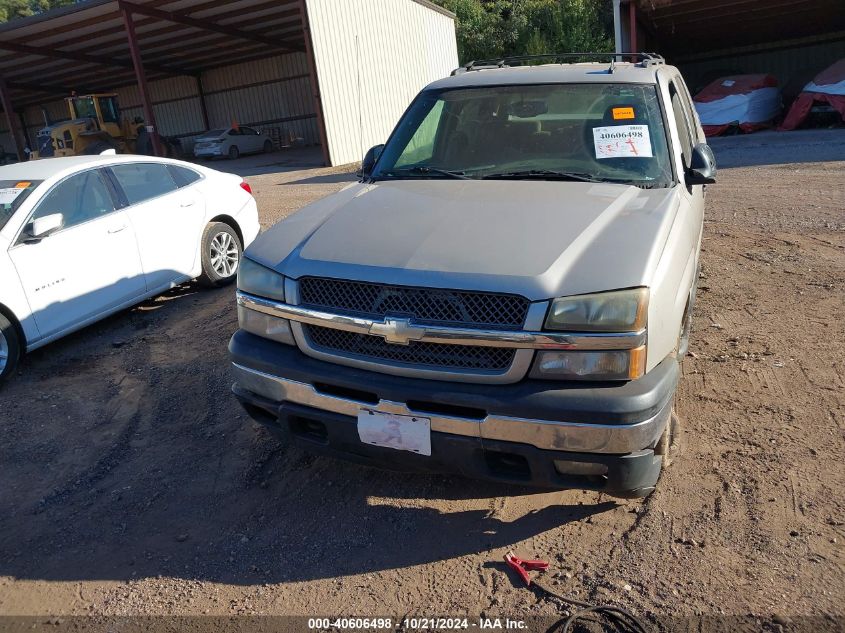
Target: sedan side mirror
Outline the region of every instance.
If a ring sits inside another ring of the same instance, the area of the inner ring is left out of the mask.
[[[64,219],[62,213],[57,213],[41,217],[33,220],[30,226],[29,235],[31,239],[40,240],[49,236],[62,228],[64,224]]]
[[[709,145],[705,143],[700,143],[693,148],[691,157],[690,166],[687,171],[686,178],[686,182],[688,186],[711,184],[716,182],[716,162],[714,154]]]
[[[361,169],[357,174],[358,177],[364,179],[370,176],[375,165],[382,153],[385,147],[384,143],[373,147],[367,152],[363,160]]]

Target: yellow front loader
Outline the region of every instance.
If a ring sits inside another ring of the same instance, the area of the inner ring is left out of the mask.
[[[50,125],[39,131],[37,139],[38,149],[30,154],[30,159],[82,155],[96,155],[108,150],[113,150],[117,153],[140,153],[151,153],[144,147],[138,148],[139,135],[145,136],[143,120],[137,117],[132,123],[121,117],[116,94],[92,94],[65,98],[71,119]]]

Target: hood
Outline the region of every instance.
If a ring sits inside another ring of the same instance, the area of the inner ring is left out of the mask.
[[[261,235],[246,252],[247,256],[289,277],[320,276],[398,284],[517,293],[533,300],[649,284],[678,207],[675,189],[644,190],[627,185],[534,181],[406,180],[355,185],[306,207]]]

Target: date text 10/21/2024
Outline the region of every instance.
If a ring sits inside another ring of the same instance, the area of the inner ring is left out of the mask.
[[[443,617],[405,617],[400,620],[387,617],[359,618],[308,618],[308,630],[317,631],[341,630],[358,631],[387,631],[399,629],[404,631],[427,630],[465,630],[516,631],[528,629],[526,622],[518,619],[481,617],[474,619],[459,617],[455,618]]]

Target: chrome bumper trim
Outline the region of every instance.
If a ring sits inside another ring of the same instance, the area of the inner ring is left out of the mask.
[[[375,404],[320,393],[312,385],[279,377],[233,363],[237,384],[241,388],[278,403],[289,402],[356,418],[361,408],[401,415],[413,415],[431,419],[431,431],[527,444],[539,449],[610,454],[625,454],[655,446],[664,429],[670,414],[670,404],[656,415],[640,423],[629,425],[608,425],[525,419],[506,416],[487,415],[483,420],[439,415],[410,409],[405,403],[383,400]]]
[[[445,327],[441,326],[409,326],[402,332],[410,340],[433,343],[527,349],[586,350],[621,350],[638,348],[646,343],[646,331],[626,333],[584,333],[576,334],[547,332],[513,331]],[[270,315],[306,324],[343,330],[359,334],[383,336],[388,339],[387,322],[319,311],[262,298],[238,291],[236,295],[238,305]]]

